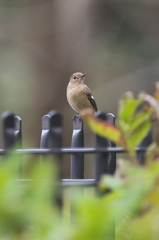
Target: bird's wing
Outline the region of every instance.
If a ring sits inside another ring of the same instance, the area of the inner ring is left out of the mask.
[[[85,84],[83,89],[88,99],[93,107],[96,112],[97,110],[97,106],[93,96],[91,93],[90,89],[89,89]]]

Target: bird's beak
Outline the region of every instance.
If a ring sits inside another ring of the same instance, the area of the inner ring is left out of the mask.
[[[85,74],[83,74],[82,77],[85,77]]]

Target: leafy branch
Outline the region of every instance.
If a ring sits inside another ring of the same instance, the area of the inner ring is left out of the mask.
[[[125,149],[128,153],[130,160],[137,166],[139,166],[138,162],[136,158],[135,149],[142,141],[146,136],[152,127],[153,121],[157,121],[157,132],[155,141],[152,145],[148,151],[148,156],[155,150],[155,156],[153,153],[153,158],[156,157],[159,158],[159,154],[158,155],[156,151],[159,153],[159,94],[159,82],[156,82],[155,86],[155,90],[153,97],[142,91],[136,99],[131,91],[127,92],[120,98],[118,109],[117,120],[117,125],[115,126],[109,123],[103,121],[94,116],[94,113],[89,109],[82,110],[80,114],[83,118],[88,124],[92,131],[101,136],[109,139]]]

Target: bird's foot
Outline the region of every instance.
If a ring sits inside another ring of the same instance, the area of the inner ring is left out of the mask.
[[[74,115],[72,119],[74,121],[82,121],[82,118],[80,114],[78,113]]]

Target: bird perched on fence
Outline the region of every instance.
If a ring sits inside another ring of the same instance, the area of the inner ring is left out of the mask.
[[[85,74],[83,74],[80,72],[75,72],[70,78],[67,88],[67,98],[68,102],[75,112],[79,113],[84,109],[92,109],[93,111],[97,111],[97,106],[93,96],[91,93],[91,92],[87,85],[84,84],[84,80]]]

